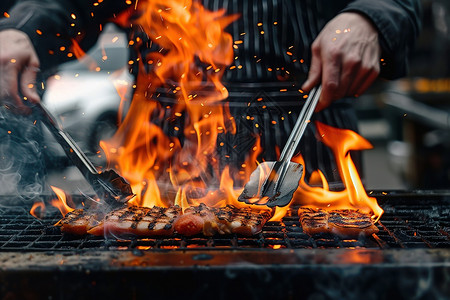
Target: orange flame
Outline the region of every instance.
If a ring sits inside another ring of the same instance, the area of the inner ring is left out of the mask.
[[[67,203],[67,200],[65,192],[61,189],[51,186],[52,190],[54,191],[57,196],[58,199],[54,199],[50,201],[51,205],[59,209],[62,215],[64,216],[68,213],[74,210],[74,209],[70,207]]]
[[[366,213],[371,213],[376,221],[381,217],[383,211],[374,197],[369,197],[364,188],[356,168],[352,160],[349,152],[352,150],[360,150],[371,149],[372,145],[366,140],[353,131],[344,129],[340,129],[329,126],[319,122],[315,122],[322,141],[332,149],[336,160],[340,176],[344,184],[345,189],[341,191],[330,191],[327,183],[322,173],[319,171],[311,176],[312,181],[320,181],[323,187],[313,187],[307,184],[306,185],[304,173],[300,181],[299,187],[294,195],[294,203],[302,205],[327,209],[358,209]],[[297,163],[304,164],[303,158],[300,156],[295,159]]]
[[[225,11],[208,11],[196,1],[164,0],[156,1],[140,1],[138,10],[141,16],[133,23],[144,29],[149,38],[160,46],[163,51],[156,51],[132,63],[139,63],[139,74],[134,97],[127,115],[113,139],[101,143],[108,159],[130,183],[137,196],[132,203],[143,206],[173,206],[174,201],[193,204],[203,202],[212,205],[232,204],[242,206],[236,200],[239,193],[233,189],[234,181],[229,170],[220,166],[216,151],[218,134],[235,133],[236,128],[227,106],[219,101],[228,96],[228,92],[220,80],[226,66],[233,62],[232,36],[224,32],[224,28],[237,18],[234,16],[225,16]],[[171,109],[171,115],[167,116],[164,107],[157,101],[158,95],[156,91],[162,86],[176,98]],[[167,135],[159,125],[168,119],[172,120],[174,136]],[[257,146],[247,164],[249,171],[255,164],[255,155],[259,151]],[[138,45],[143,41],[137,36],[131,44]],[[243,171],[240,175],[244,177],[251,172]],[[233,174],[240,174],[238,170],[233,170]],[[183,141],[175,136],[183,136]],[[183,128],[175,124],[183,124]]]
[[[41,219],[45,216],[46,207],[44,202],[35,202],[30,210],[30,214],[36,218]]]
[[[236,200],[241,191],[235,189],[235,178],[246,181],[256,167],[257,159],[262,150],[258,140],[241,169],[237,170],[231,166],[221,167],[217,156],[218,136],[224,133],[235,134],[236,126],[226,104],[219,102],[229,94],[220,81],[226,66],[233,62],[232,37],[223,31],[237,16],[225,16],[224,10],[213,12],[207,10],[196,1],[182,0],[156,0],[151,1],[140,1],[138,7],[139,16],[132,25],[143,29],[152,42],[160,47],[160,51],[154,51],[129,63],[138,65],[139,74],[131,106],[120,128],[112,139],[100,142],[110,163],[128,180],[137,196],[132,200],[132,204],[151,207],[156,205],[166,207],[176,204],[184,208],[201,203],[216,207],[231,204],[241,207],[246,205]],[[342,180],[346,188],[342,191],[331,191],[321,171],[314,172],[309,182],[320,182],[323,187],[314,187],[306,184],[304,174],[291,204],[298,204],[333,209],[356,208],[373,215],[377,220],[383,212],[374,199],[367,196],[350,155],[349,150],[360,150],[372,148],[367,141],[351,131],[337,129],[318,123],[318,129],[324,143],[333,150]],[[273,220],[280,220],[289,208],[277,208]],[[137,35],[129,44],[142,47],[143,40]],[[172,95],[174,99],[158,101],[161,92]],[[268,209],[264,206],[251,206],[255,208]],[[303,158],[296,159],[303,164]]]

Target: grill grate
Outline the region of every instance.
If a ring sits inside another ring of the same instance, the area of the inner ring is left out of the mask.
[[[189,237],[153,238],[120,240],[91,236],[80,237],[61,234],[58,229],[52,226],[60,219],[59,213],[48,214],[42,221],[32,217],[26,210],[17,208],[0,208],[0,251],[55,251],[92,249],[99,250],[117,250],[178,249],[186,250],[191,248],[212,249],[275,249],[286,248],[290,249],[309,248],[359,248],[378,249],[401,248],[450,248],[450,207],[448,198],[420,197],[405,197],[379,197],[379,202],[385,212],[377,226],[381,230],[377,234],[369,238],[361,239],[342,239],[330,234],[320,234],[309,236],[303,232],[294,210],[289,212],[281,222],[268,222],[261,233],[253,237],[244,237],[233,235],[210,237]]]

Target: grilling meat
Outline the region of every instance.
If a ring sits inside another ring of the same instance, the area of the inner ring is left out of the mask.
[[[215,234],[218,230],[218,226],[217,219],[211,208],[202,203],[198,206],[192,207],[187,208],[181,216],[179,216],[174,225],[176,232],[182,235],[190,236],[202,233],[206,236],[211,236]]]
[[[182,235],[189,236],[201,233],[206,236],[212,236],[216,234],[229,234],[234,233],[249,236],[259,233],[266,222],[271,218],[271,214],[267,211],[254,211],[250,208],[244,208],[242,209],[229,205],[219,208],[212,208],[208,207],[204,204],[200,204],[199,206],[193,207],[189,207],[175,222],[175,231]]]
[[[117,235],[156,236],[169,236],[173,234],[174,230],[173,224],[175,220],[181,213],[181,209],[179,206],[175,206],[168,208],[156,207],[151,208],[132,206],[117,209],[107,214],[99,225],[92,228],[87,233],[100,236],[106,235],[113,236]]]
[[[219,228],[225,233],[234,233],[243,235],[248,236],[254,235],[261,232],[262,228],[265,224],[272,216],[272,212],[267,210],[255,211],[249,207],[245,208],[237,208],[231,205],[227,205],[226,207],[214,209],[214,212],[218,220]]]
[[[55,226],[60,226],[62,232],[77,235],[85,235],[89,229],[95,226],[99,223],[100,216],[96,214],[89,213],[83,209],[76,209],[71,212],[67,213],[64,218],[59,221]]]
[[[201,234],[208,236],[212,236],[216,234],[237,234],[249,236],[259,233],[264,225],[272,216],[268,210],[255,211],[250,208],[238,208],[231,205],[219,208],[212,208],[200,203],[200,205],[187,208],[182,215],[180,206],[174,206],[169,208],[155,207],[151,208],[132,206],[125,206],[112,211],[103,216],[80,209],[75,210],[65,216],[57,225],[61,227],[62,232],[79,235],[90,234],[100,236],[122,236],[126,235],[141,236],[169,236],[175,233],[186,236]]]
[[[348,209],[344,210],[334,210],[328,211],[321,209],[316,209],[304,207],[301,207],[298,212],[303,231],[311,235],[319,233],[331,233],[341,237],[348,237],[369,236],[379,231],[370,216],[357,210],[352,210]]]

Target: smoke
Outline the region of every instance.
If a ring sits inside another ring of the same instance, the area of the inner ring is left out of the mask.
[[[39,198],[43,192],[45,185],[45,165],[42,151],[42,144],[43,136],[41,130],[40,124],[33,115],[20,115],[12,113],[7,107],[0,107],[0,196],[8,196],[0,198],[1,205],[30,205]]]

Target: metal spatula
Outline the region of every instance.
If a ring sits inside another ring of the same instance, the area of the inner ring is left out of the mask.
[[[321,85],[311,90],[308,98],[303,107],[292,131],[278,161],[274,162],[262,162],[251,175],[249,180],[238,199],[240,201],[249,204],[266,205],[270,207],[279,206],[285,206],[291,201],[293,194],[298,187],[299,181],[303,173],[303,166],[291,161],[299,142],[302,137],[320,97],[321,91]]]
[[[66,154],[72,161],[95,191],[98,197],[106,202],[109,206],[121,205],[134,197],[131,187],[128,182],[113,170],[107,170],[99,173],[92,163],[68,134],[63,130],[54,117],[41,103],[38,103],[33,105],[32,109],[41,116],[43,122],[62,147]]]

